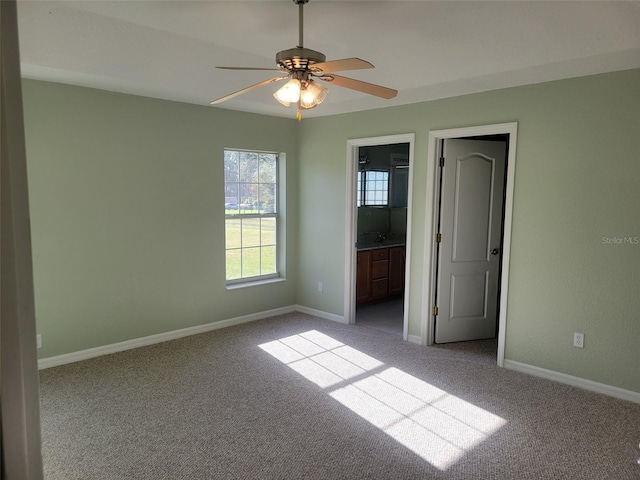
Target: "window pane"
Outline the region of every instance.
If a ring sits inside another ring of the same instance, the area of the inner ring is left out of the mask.
[[[226,250],[226,277],[228,280],[241,278],[241,252],[240,248],[235,250]]]
[[[238,182],[238,173],[237,166],[231,166],[226,163],[228,162],[225,162],[225,182]]]
[[[389,172],[385,171],[368,170],[359,172],[358,173],[358,206],[363,205],[388,205]]]
[[[226,203],[225,206],[225,211],[226,215],[237,215],[239,212],[239,207],[237,203]]]
[[[265,246],[276,245],[276,218],[265,218],[261,220],[261,245]]]
[[[226,249],[237,248],[241,247],[241,219],[231,219],[227,218],[226,221],[225,235],[226,245]]]
[[[224,158],[225,170],[234,171],[238,172],[239,164],[239,152],[235,151],[226,150],[224,153]]]
[[[276,273],[276,246],[268,246],[261,249],[261,259],[262,269],[261,274],[263,275]]]
[[[226,183],[225,186],[225,210],[238,210],[238,183]],[[238,212],[230,212],[226,211],[227,214],[233,214]]]
[[[261,184],[259,190],[259,204],[263,213],[272,213],[276,212],[276,195],[275,184]]]
[[[258,181],[258,157],[256,153],[250,152],[241,152],[240,157],[240,172],[239,181],[249,183]]]
[[[276,156],[273,154],[261,154],[259,162],[259,183],[276,183]]]
[[[242,277],[247,277],[256,276],[260,275],[260,250],[259,246],[254,248],[242,248]]]
[[[252,247],[260,245],[260,218],[246,218],[242,220],[242,247]]]
[[[253,213],[252,210],[254,210],[254,205],[257,201],[258,191],[258,184],[252,183],[241,183],[240,186],[240,209],[242,213]]]

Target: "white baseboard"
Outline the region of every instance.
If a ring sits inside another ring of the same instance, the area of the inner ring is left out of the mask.
[[[631,391],[608,385],[546,369],[510,360],[505,359],[504,364],[504,368],[562,383],[592,391],[635,403],[640,403],[640,393]]]
[[[299,305],[296,305],[295,310],[299,312],[304,313],[322,318],[340,323],[346,324],[344,316],[342,316],[311,308]]]
[[[299,305],[293,305],[279,308],[224,320],[129,340],[113,344],[88,349],[38,360],[38,369],[44,369],[85,360],[96,357],[150,345],[181,338],[188,336],[251,322],[296,311],[344,324],[346,320],[341,316]],[[505,368],[574,386],[640,404],[640,393],[626,390],[573,376],[505,359],[504,364]],[[407,339],[410,343],[422,344],[421,336],[409,335]]]
[[[298,310],[297,306],[288,306],[257,313],[191,327],[129,340],[112,344],[46,358],[38,359],[38,367],[40,370],[84,360],[123,351],[159,343],[219,329],[237,325],[275,316],[290,313]]]

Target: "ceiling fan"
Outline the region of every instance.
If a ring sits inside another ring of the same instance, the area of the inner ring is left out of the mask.
[[[217,99],[209,103],[214,105],[231,99],[257,88],[276,82],[288,79],[290,80],[273,95],[280,103],[287,107],[292,104],[297,104],[297,119],[301,120],[301,110],[313,108],[323,102],[329,90],[317,81],[318,80],[386,99],[394,98],[397,94],[397,90],[334,74],[338,71],[375,68],[370,62],[357,58],[349,58],[327,61],[325,54],[303,47],[303,6],[310,0],[293,0],[299,7],[299,43],[297,47],[281,51],[276,54],[276,68],[244,67],[215,67],[220,69],[233,70],[262,70],[279,72],[276,76]]]

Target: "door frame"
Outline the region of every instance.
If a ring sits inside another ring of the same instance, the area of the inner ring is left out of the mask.
[[[405,246],[406,255],[405,260],[405,279],[403,325],[403,339],[407,341],[408,333],[408,317],[409,285],[411,258],[412,202],[414,162],[415,133],[400,134],[352,139],[347,140],[346,165],[345,228],[345,236],[344,319],[346,324],[354,324],[356,305],[355,297],[356,265],[357,256],[355,247],[357,239],[357,183],[358,149],[365,146],[374,146],[405,143],[409,143],[409,178],[407,206],[407,230]]]
[[[437,181],[439,164],[438,158],[440,140],[452,138],[462,138],[487,135],[504,134],[509,134],[509,143],[507,155],[504,213],[503,239],[499,305],[497,365],[503,368],[505,350],[510,256],[516,158],[517,130],[518,126],[517,122],[506,123],[429,131],[427,166],[426,192],[432,191],[432,195],[427,195],[425,213],[425,240],[426,244],[423,271],[423,277],[427,294],[423,296],[421,331],[421,337],[423,345],[433,345],[435,341],[435,318],[432,313],[435,295],[436,246],[435,239],[438,208],[439,186]]]

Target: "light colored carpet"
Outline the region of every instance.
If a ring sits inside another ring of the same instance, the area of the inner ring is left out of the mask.
[[[128,479],[549,479],[639,480],[640,467],[636,462],[640,437],[640,406],[500,368],[486,354],[486,348],[421,347],[373,329],[343,325],[302,314],[291,314],[42,371],[41,390],[44,465],[47,480]]]

